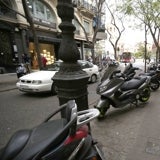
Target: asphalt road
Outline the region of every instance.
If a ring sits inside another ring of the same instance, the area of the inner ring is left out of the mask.
[[[141,105],[137,107],[131,106],[127,106],[123,108],[119,109],[111,108],[110,109],[106,117],[103,121],[94,120],[91,124],[92,132],[93,136],[101,145],[107,160],[160,160],[160,126],[159,128],[160,120],[160,111],[159,104],[160,90],[156,91],[157,92],[152,92],[151,97],[148,103]],[[4,146],[12,134],[19,129],[30,128],[40,123],[47,115],[58,107],[58,100],[56,96],[44,95],[29,95],[22,93],[16,89],[4,92],[0,92],[0,97],[0,148]],[[100,97],[96,94],[95,90],[97,83],[93,84],[88,84],[88,91],[89,107],[93,107],[96,101]]]

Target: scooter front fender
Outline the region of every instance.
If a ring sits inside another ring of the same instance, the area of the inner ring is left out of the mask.
[[[107,106],[108,103],[108,99],[105,99],[101,97],[96,106],[96,108],[99,108],[97,109]]]
[[[101,97],[98,101],[96,106],[94,107],[98,109],[104,108],[108,109],[109,107],[109,99],[105,98],[104,99],[102,95]]]

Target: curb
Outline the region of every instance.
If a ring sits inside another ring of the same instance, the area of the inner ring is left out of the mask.
[[[9,88],[2,90],[4,89],[0,90],[0,92],[4,92],[14,90],[18,88],[15,87],[13,88]]]

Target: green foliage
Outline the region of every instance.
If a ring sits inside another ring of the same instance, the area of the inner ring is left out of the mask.
[[[123,4],[121,7],[121,11],[125,14],[129,16],[134,16],[138,21],[139,22],[135,25],[139,27],[140,26],[146,26],[147,30],[146,34],[150,32],[151,35],[153,39],[153,41],[157,49],[157,53],[158,53],[160,57],[160,46],[159,42],[160,28],[160,0],[123,0],[124,3]]]

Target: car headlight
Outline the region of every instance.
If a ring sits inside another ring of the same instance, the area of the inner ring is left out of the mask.
[[[43,82],[40,80],[34,80],[33,79],[32,84],[41,84]]]

